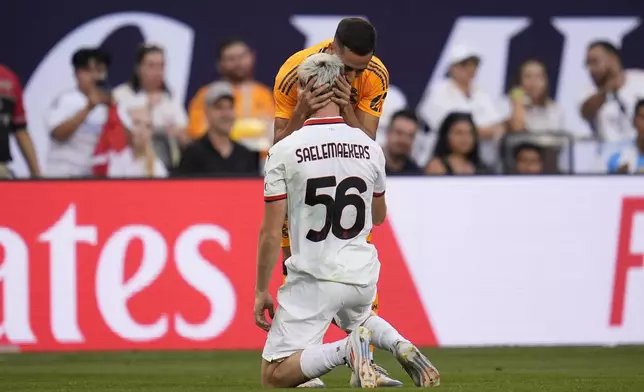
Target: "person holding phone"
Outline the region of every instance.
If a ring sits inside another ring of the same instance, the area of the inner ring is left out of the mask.
[[[81,48],[72,55],[72,63],[77,83],[75,87],[59,95],[54,101],[46,117],[46,123],[50,133],[51,141],[45,172],[46,176],[63,178],[76,177],[86,177],[91,175],[92,162],[91,158],[96,144],[102,129],[107,119],[108,106],[112,101],[111,96],[107,88],[107,72],[111,57],[98,48]]]

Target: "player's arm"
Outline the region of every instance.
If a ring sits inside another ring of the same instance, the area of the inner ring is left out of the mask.
[[[373,224],[377,226],[383,224],[386,218],[387,208],[384,193],[380,195],[374,195],[372,203],[372,218]]]
[[[274,143],[278,142],[302,127],[311,114],[328,104],[333,93],[329,91],[325,93],[328,88],[327,84],[311,90],[315,82],[315,78],[310,79],[305,86],[301,86],[297,73],[297,65],[290,64],[287,62],[279,71],[275,81],[273,92],[275,104],[274,139]]]
[[[376,139],[376,135],[383,106],[387,95],[389,84],[389,75],[385,67],[380,63],[371,62],[367,70],[369,73],[364,86],[364,92],[356,110],[350,103],[351,86],[345,78],[339,78],[334,90],[335,96],[334,100],[341,108],[343,117],[348,125],[362,130],[374,140]]]
[[[256,288],[256,293],[267,293],[270,280],[275,265],[278,259],[279,255],[282,232],[282,227],[287,211],[287,201],[285,171],[285,167],[280,152],[276,150],[276,146],[270,150],[265,164],[264,197],[265,202],[264,215],[260,230],[258,244]]]
[[[374,225],[381,225],[385,221],[387,213],[387,207],[385,199],[386,184],[385,163],[385,158],[380,147],[375,147],[379,149],[377,161],[377,177],[374,186],[372,205],[372,220]]]

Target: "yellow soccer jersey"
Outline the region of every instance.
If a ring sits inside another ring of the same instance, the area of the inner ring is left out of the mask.
[[[354,109],[359,109],[369,114],[380,117],[389,86],[389,74],[385,66],[375,55],[371,60],[366,70],[353,81],[351,99]],[[291,56],[281,67],[276,77],[273,92],[275,103],[275,118],[290,119],[297,103],[298,78],[297,71],[299,65],[308,57],[313,54],[325,52],[334,40],[328,40],[298,52]]]

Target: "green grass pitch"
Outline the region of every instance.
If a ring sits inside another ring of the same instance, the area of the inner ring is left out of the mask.
[[[259,383],[260,352],[221,351],[217,352],[196,351],[192,352],[153,352],[46,354],[0,354],[0,392],[50,391],[54,392],[77,391],[100,392],[233,391],[256,391],[262,389]],[[437,391],[481,392],[486,391],[546,391],[550,392],[591,391],[644,391],[644,346],[609,348],[488,348],[466,349],[430,349],[425,351],[441,372],[441,385]],[[376,352],[377,362],[389,369],[392,375],[405,382],[404,390],[416,389],[394,359],[387,352]],[[329,388],[348,388],[349,372],[345,367],[333,371],[323,378]]]

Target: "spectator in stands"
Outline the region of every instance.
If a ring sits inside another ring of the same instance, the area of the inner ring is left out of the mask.
[[[488,93],[474,83],[475,76],[481,59],[475,50],[465,45],[455,45],[450,52],[450,65],[448,73],[448,78],[436,84],[430,91],[429,97],[421,106],[419,112],[428,123],[433,130],[438,129],[448,115],[453,112],[466,112],[471,113],[479,135],[483,139],[492,139],[504,133],[505,127],[502,115],[497,108],[497,104]]]
[[[391,121],[387,130],[387,138],[386,143],[383,149],[386,157],[386,175],[411,174],[418,174],[422,172],[416,164],[411,158],[411,154],[414,141],[419,125],[418,119],[413,110],[402,110],[397,112],[391,117]]]
[[[587,51],[586,64],[595,86],[587,89],[584,94],[580,109],[582,117],[589,121],[600,140],[607,142],[630,142],[637,136],[631,120],[633,116],[633,109],[639,97],[644,96],[644,70],[624,70],[622,65],[620,51],[612,44],[605,41],[597,41],[590,44]]]
[[[513,148],[514,168],[514,174],[544,174],[544,155],[542,147],[533,143],[525,142],[517,145]]]
[[[615,174],[623,174],[644,173],[644,99],[639,99],[636,104],[634,111],[635,115],[633,121],[637,134],[636,141],[634,145],[626,147],[621,151],[614,154],[610,157],[608,165],[608,172]]]
[[[222,78],[233,86],[236,105],[236,122],[231,134],[232,139],[255,151],[264,151],[269,148],[272,137],[272,122],[274,113],[273,96],[270,88],[254,80],[255,54],[245,41],[239,38],[231,38],[222,42],[219,47],[217,69]],[[204,107],[204,98],[209,86],[207,85],[200,89],[190,103],[189,108],[190,121],[188,130],[193,139],[198,139],[206,132],[207,122]]]
[[[86,177],[92,174],[92,155],[100,133],[107,119],[108,106],[111,101],[111,95],[99,87],[106,80],[108,67],[110,63],[110,57],[97,48],[83,48],[74,53],[71,61],[74,68],[77,86],[59,95],[53,103],[46,118],[46,123],[50,133],[51,141],[47,162],[46,175],[53,177]]]
[[[510,113],[508,123],[509,130],[516,132],[526,131],[531,132],[563,132],[565,127],[562,108],[550,97],[549,92],[548,77],[545,65],[539,60],[530,59],[522,63],[519,68],[517,85],[511,92],[508,98]]]
[[[469,113],[457,112],[453,112],[448,115],[440,127],[438,137],[433,156],[430,160],[425,170],[426,174],[439,175],[465,175],[482,174],[488,171],[479,158],[478,143],[478,135],[472,117]]]
[[[186,130],[188,119],[182,102],[177,101],[172,95],[165,81],[165,56],[164,51],[160,46],[144,44],[137,50],[135,69],[129,82],[123,84],[114,89],[113,95],[117,102],[131,99],[137,95],[145,95],[151,107],[154,132],[154,143],[157,153],[167,166],[171,167],[177,164],[180,157],[180,146],[187,144],[190,140]]]
[[[235,101],[233,88],[228,82],[220,81],[210,85],[204,97],[206,116],[208,124],[208,131],[202,137],[188,145],[184,153],[177,171],[179,175],[253,174],[259,174],[259,156],[257,152],[252,152],[243,146],[231,140],[230,136],[235,120]]]
[[[163,163],[156,155],[152,142],[153,126],[151,110],[146,99],[135,99],[129,102],[121,102],[118,106],[118,116],[128,135],[128,146],[120,151],[110,151],[108,159],[107,176],[111,178],[150,178],[155,177],[160,178],[167,177],[168,173]]]
[[[40,177],[40,171],[37,158],[32,140],[27,130],[26,114],[24,109],[22,87],[16,75],[7,67],[0,65],[0,179],[7,179],[13,177],[7,165],[12,161],[10,149],[10,134],[14,135],[24,157],[27,163],[32,177]]]

